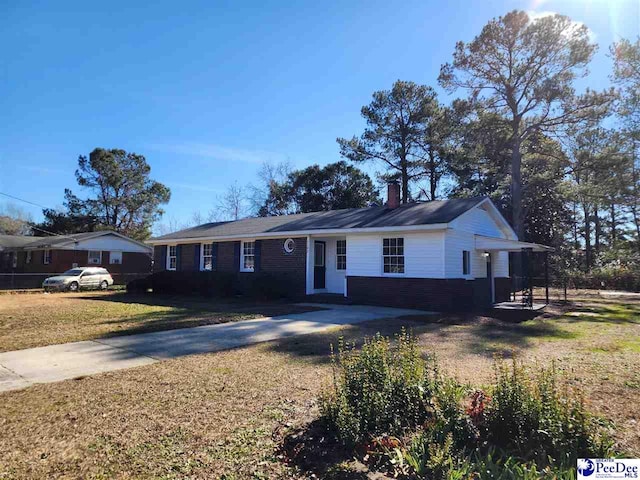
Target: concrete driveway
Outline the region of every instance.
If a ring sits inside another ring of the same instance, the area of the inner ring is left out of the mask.
[[[218,351],[296,335],[320,332],[334,327],[378,319],[430,313],[416,310],[356,305],[327,305],[301,304],[321,307],[327,309],[305,313],[263,318],[237,322],[85,341],[0,353],[0,392],[19,389],[38,383],[54,382],[99,373],[144,365],[180,356]]]

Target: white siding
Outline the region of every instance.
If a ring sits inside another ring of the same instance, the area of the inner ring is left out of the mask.
[[[509,277],[509,253],[504,251],[500,252],[492,252],[492,263],[493,273],[494,277]]]
[[[473,278],[476,272],[474,259],[473,257],[475,252],[474,237],[472,233],[450,229],[445,232],[445,278]],[[471,268],[468,276],[463,275],[462,254],[464,250],[471,251],[471,257],[470,264]]]
[[[405,274],[400,276],[416,278],[444,278],[444,231],[433,231],[431,232],[407,233],[390,233],[371,235],[352,235],[347,237],[347,276],[386,276],[383,272],[382,245],[384,238],[404,238]]]
[[[150,253],[151,249],[143,246],[131,241],[122,238],[115,235],[105,235],[81,241],[80,240],[75,248],[77,250],[90,250],[113,251],[135,252],[144,253]]]
[[[504,231],[501,229],[491,215],[481,207],[475,207],[451,222],[450,227],[456,230],[470,232],[476,234],[494,237],[507,238]]]
[[[501,238],[508,238],[507,232],[503,231],[490,213],[480,207],[476,207],[451,222],[450,227],[446,232],[445,241],[445,268],[446,278],[486,278],[486,259],[484,252],[475,250],[475,234]],[[508,258],[508,252],[492,252],[492,268],[494,277],[507,277],[509,273]],[[470,275],[466,276],[462,274],[462,250],[467,250],[471,252],[471,268]]]
[[[448,229],[445,235],[445,270],[446,278],[464,278],[469,279],[486,277],[486,260],[484,253],[475,249],[475,242],[474,233],[460,230]],[[470,252],[470,271],[469,275],[463,275],[462,253],[465,249]]]

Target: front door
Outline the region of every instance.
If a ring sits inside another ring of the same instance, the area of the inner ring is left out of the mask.
[[[315,241],[314,246],[314,289],[322,289],[326,288],[326,271],[325,260],[326,246],[325,242],[319,241]]]
[[[491,253],[486,253],[486,263],[487,273],[486,271],[488,282],[489,288],[489,292],[488,292],[490,304],[491,306],[495,302],[494,297],[494,281],[492,273],[492,260]]]

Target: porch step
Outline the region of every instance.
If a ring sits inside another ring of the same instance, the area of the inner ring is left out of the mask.
[[[339,304],[340,305],[349,305],[353,303],[342,294],[324,293],[315,294],[307,295],[306,300],[313,303]]]

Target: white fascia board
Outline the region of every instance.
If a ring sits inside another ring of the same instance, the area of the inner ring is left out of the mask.
[[[152,253],[152,247],[142,242],[130,238],[115,231],[106,230],[95,232],[95,235],[87,236],[79,240],[71,239],[65,242],[53,245],[47,245],[45,242],[35,241],[23,247],[24,250],[40,250],[44,249],[57,250],[76,250],[77,243],[108,235],[113,235],[131,243],[135,244],[145,249],[149,254]],[[44,239],[50,237],[37,237]],[[37,242],[37,246],[33,244]]]
[[[146,243],[150,245],[163,245],[181,243],[200,243],[210,241],[229,241],[247,239],[273,239],[314,235],[323,235],[327,236],[334,235],[341,236],[359,234],[368,234],[396,232],[416,232],[440,230],[444,230],[448,228],[448,223],[437,224],[404,226],[338,229],[322,229],[312,230],[265,233],[243,234],[239,235],[219,236],[176,239],[155,239],[147,240]]]
[[[535,252],[548,252],[556,250],[552,247],[539,244],[495,237],[491,237],[475,234],[475,250],[488,251],[494,250],[497,251],[506,251],[517,252],[523,249],[530,249]]]
[[[487,204],[489,205],[495,217],[502,223],[504,228],[508,234],[509,239],[514,240],[519,240],[517,235],[515,231],[496,206],[490,198],[486,198],[475,206],[478,207]]]

